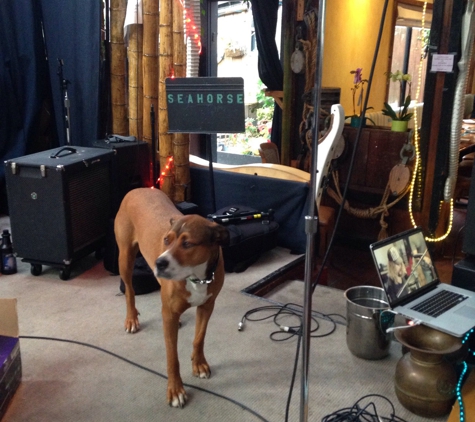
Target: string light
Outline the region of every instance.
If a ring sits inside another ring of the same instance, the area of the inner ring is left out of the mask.
[[[462,395],[461,390],[462,383],[468,368],[468,366],[466,362],[464,360],[463,365],[463,369],[456,386],[456,395],[459,406],[459,414],[460,414],[459,418],[460,422],[464,422],[465,420],[465,412]]]
[[[465,360],[463,363],[463,368],[458,380],[456,387],[456,395],[459,406],[459,412],[460,416],[459,417],[460,422],[465,422],[465,411],[463,402],[462,391],[462,384],[468,369],[468,366]],[[462,341],[462,345],[466,343],[475,330],[471,329],[464,337]],[[469,349],[468,352],[475,356],[475,352]]]
[[[160,189],[162,189],[165,177],[168,177],[173,175],[173,156],[169,156],[165,168],[161,173],[160,177],[157,180],[157,184],[159,185]]]
[[[200,34],[198,34],[197,30],[197,26],[194,22],[192,17],[189,17],[193,14],[188,12],[190,11],[189,10],[185,8],[183,1],[180,1],[181,6],[182,4],[183,9],[185,26],[187,35],[189,34],[190,38],[195,42],[199,49],[199,53],[197,54],[201,54],[202,50],[201,38]]]
[[[421,162],[420,149],[420,140],[418,128],[419,126],[418,120],[417,107],[414,107],[414,136],[415,158],[414,170],[410,185],[409,202],[408,206],[410,219],[413,226],[417,228],[413,212],[413,206],[412,206],[416,188],[418,189],[417,193],[417,197],[420,198],[422,193],[421,182],[419,175]],[[446,233],[437,238],[425,237],[428,242],[438,242],[446,239],[452,230],[453,220],[453,198],[450,202],[449,222]],[[421,53],[418,69],[416,95],[416,100],[419,100],[419,97],[422,84],[422,65],[424,58],[423,52]],[[425,22],[427,2],[424,2],[423,7],[421,23],[421,34],[422,36],[425,28]],[[441,201],[441,206],[444,204]]]
[[[418,127],[419,127],[418,120],[417,106],[414,109],[414,128],[415,126],[414,135],[415,161],[413,175],[410,186],[409,201],[409,209],[410,219],[413,226],[416,227],[417,225],[414,218],[412,206],[419,168],[421,158],[420,157],[420,149],[419,140],[420,142]],[[416,94],[416,101],[420,100],[419,99],[422,82],[422,70],[423,54],[421,51],[420,61],[419,61],[417,81]],[[421,34],[423,34],[425,27],[425,21],[427,2],[424,2],[423,6],[421,26]],[[418,196],[420,197],[420,191]]]

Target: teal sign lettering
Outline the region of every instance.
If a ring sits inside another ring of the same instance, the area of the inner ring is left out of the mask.
[[[205,104],[203,105],[212,104],[244,104],[244,95],[237,93],[216,93],[167,93],[167,100],[168,104],[172,104],[176,103],[181,104]]]
[[[244,132],[245,121],[244,104],[244,82],[242,78],[197,77],[199,78],[167,78],[165,82],[168,114],[169,132],[196,133],[229,133]]]

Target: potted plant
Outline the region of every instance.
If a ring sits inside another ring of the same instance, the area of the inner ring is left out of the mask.
[[[351,89],[352,93],[353,101],[353,115],[344,117],[347,118],[351,118],[350,125],[353,127],[359,127],[362,114],[363,114],[363,103],[364,85],[369,81],[362,78],[362,68],[358,68],[349,72],[354,75],[353,86]],[[363,128],[366,124],[367,119],[368,120],[375,124],[373,120],[369,117],[365,117],[365,121],[363,123]],[[367,107],[366,110],[373,109],[373,107]],[[356,112],[357,107],[359,107],[359,113]],[[359,90],[358,100],[356,97]]]
[[[403,103],[399,105],[397,112],[386,102],[384,102],[384,107],[382,111],[383,115],[390,117],[392,121],[391,126],[391,130],[396,131],[403,132],[407,130],[408,123],[414,114],[408,110],[411,102],[411,97],[409,93],[406,97]],[[402,92],[405,83],[409,83],[409,91],[410,93],[411,79],[411,74],[403,74],[399,69],[395,72],[386,72],[389,81],[398,82],[400,86],[400,92]]]

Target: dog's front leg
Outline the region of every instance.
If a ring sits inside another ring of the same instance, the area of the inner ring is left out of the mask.
[[[140,326],[138,317],[139,313],[135,306],[135,294],[132,283],[133,271],[136,253],[136,250],[130,251],[120,251],[119,256],[119,271],[125,286],[126,310],[126,317],[124,325],[126,333],[134,333],[139,330]]]
[[[176,313],[172,313],[169,307],[162,306],[162,314],[164,335],[166,346],[168,383],[167,390],[167,401],[170,406],[183,408],[187,400],[187,397],[180,374],[180,370],[177,347],[178,338],[179,320],[180,315]]]
[[[191,358],[192,362],[192,371],[194,376],[201,378],[209,378],[211,374],[211,371],[204,354],[204,342],[208,324],[210,318],[214,308],[214,301],[209,301],[203,305],[197,307],[196,318],[195,337],[193,343],[193,350]]]

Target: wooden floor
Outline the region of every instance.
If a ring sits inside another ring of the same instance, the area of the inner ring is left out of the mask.
[[[371,256],[369,252],[369,242],[357,242],[344,240],[341,236],[337,236],[333,246],[331,249],[327,263],[327,272],[326,283],[328,286],[344,290],[354,286],[365,285],[380,286],[378,276]],[[466,213],[466,203],[463,202],[455,207],[454,212],[454,221],[453,228],[447,239],[445,239],[435,255],[435,264],[441,281],[447,283],[451,283],[453,267],[456,262],[464,258],[461,248],[463,241],[463,233],[462,229],[465,223]]]

